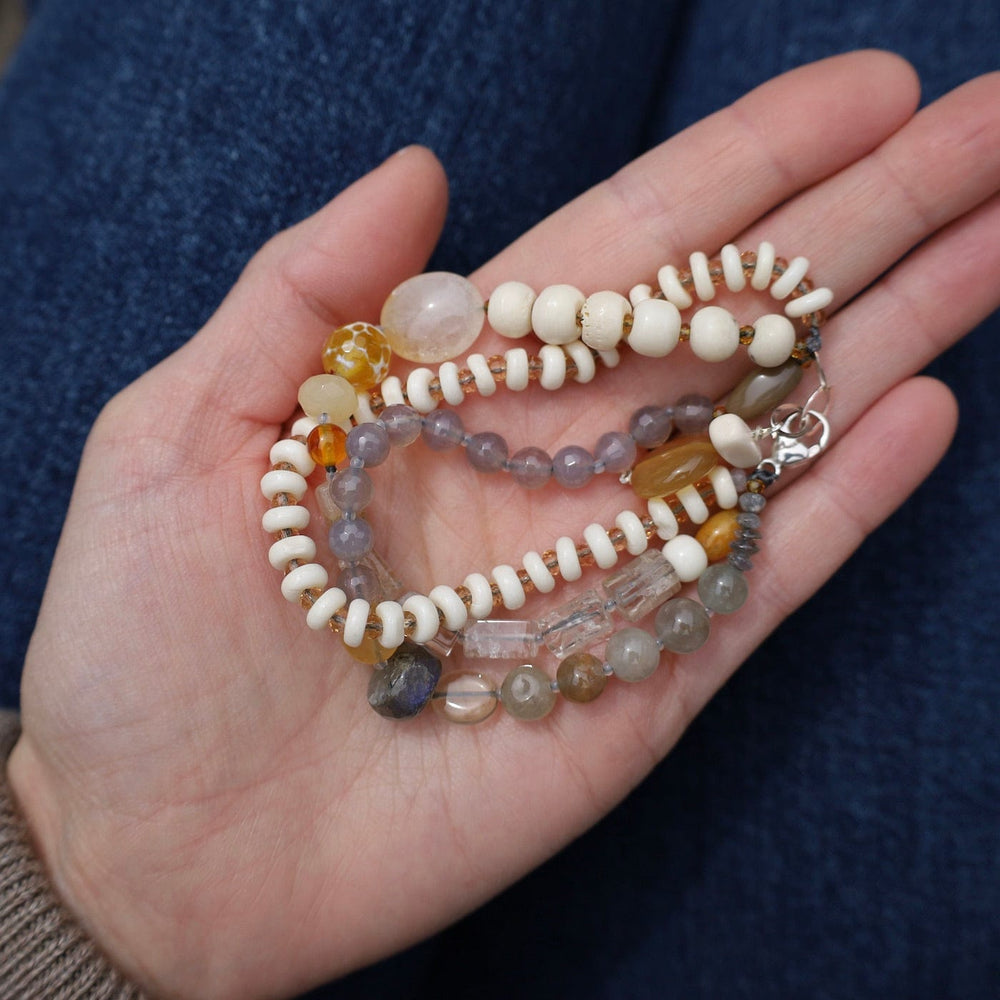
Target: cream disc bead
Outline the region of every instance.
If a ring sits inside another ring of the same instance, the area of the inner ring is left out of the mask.
[[[314,631],[318,631],[327,627],[332,616],[343,608],[347,603],[347,598],[345,592],[339,588],[331,588],[326,590],[313,602],[306,615],[307,626]]]
[[[538,552],[533,550],[524,553],[522,564],[536,590],[540,593],[549,593],[555,588],[556,584],[555,578]]]
[[[679,273],[674,265],[666,265],[658,270],[657,280],[661,290],[666,299],[671,302],[679,309],[687,309],[692,305],[693,299],[680,282]]]
[[[730,509],[736,506],[738,502],[738,492],[732,474],[726,466],[717,465],[709,473],[709,477],[718,507],[723,510]]]
[[[663,357],[672,352],[678,343],[682,323],[679,309],[671,302],[665,299],[648,298],[638,303],[634,308],[631,329],[627,337],[627,343],[634,352],[642,356],[656,358]]]
[[[629,299],[634,309],[640,302],[647,300],[652,296],[653,288],[647,283],[641,283],[632,287],[629,292]]]
[[[584,542],[589,548],[597,566],[603,569],[611,568],[618,563],[618,554],[607,532],[600,523],[592,523],[585,528],[583,534]]]
[[[536,299],[536,292],[524,282],[508,281],[498,286],[489,297],[487,308],[487,318],[490,325],[495,331],[503,336],[514,339],[521,338],[532,331],[532,308]]]
[[[270,547],[268,554],[269,561],[273,568],[283,571],[292,560],[304,562],[309,562],[316,558],[316,546],[314,542],[308,535],[296,534],[276,540]]]
[[[408,279],[394,289],[381,310],[380,325],[394,353],[407,360],[425,364],[438,363],[458,356],[476,340],[483,325],[484,303],[482,296],[474,284],[462,276],[446,272],[429,272]]]
[[[360,647],[366,636],[366,630],[370,609],[370,603],[362,598],[355,598],[350,602],[343,627],[342,638],[345,645],[352,648]]]
[[[642,554],[648,546],[648,539],[641,520],[637,514],[630,510],[625,510],[616,515],[615,522],[616,526],[625,535],[626,549],[633,556]]]
[[[709,511],[705,502],[696,488],[690,484],[677,491],[676,495],[690,521],[694,524],[702,524],[709,519]]]
[[[720,362],[728,359],[738,350],[740,341],[740,329],[735,317],[727,310],[717,306],[707,306],[695,311],[690,322],[690,346],[696,356],[708,362]]]
[[[312,429],[317,425],[317,421],[310,417],[303,415],[296,419],[291,428],[291,437],[301,437],[306,438]]]
[[[559,346],[551,344],[546,344],[539,350],[539,357],[542,363],[542,369],[538,380],[542,388],[551,391],[561,388],[565,382],[567,371],[567,356],[564,350]]]
[[[493,568],[492,573],[493,579],[499,589],[504,607],[511,611],[520,609],[525,603],[526,599],[525,591],[516,571],[513,567],[507,564],[499,564]]]
[[[809,267],[809,259],[800,256],[793,259],[771,287],[770,293],[775,299],[782,300],[792,293],[805,277]]]
[[[465,625],[468,619],[468,612],[460,597],[454,589],[445,585],[437,585],[429,592],[428,597],[443,613],[445,626],[452,631],[457,631]]]
[[[715,287],[712,279],[707,255],[701,251],[696,251],[689,256],[689,267],[696,294],[703,301],[711,301],[715,296]]]
[[[297,472],[304,476],[309,476],[315,467],[315,463],[309,454],[308,447],[302,442],[289,438],[277,441],[271,448],[269,456],[271,464],[286,463],[292,465]]]
[[[410,405],[420,413],[428,413],[435,409],[437,404],[430,392],[430,384],[434,377],[432,370],[424,367],[418,367],[408,374],[406,386],[406,393]]]
[[[749,358],[762,368],[773,368],[781,365],[788,360],[795,346],[796,332],[794,324],[785,316],[778,314],[766,314],[753,323],[754,337],[747,351]]]
[[[761,451],[751,430],[741,417],[733,413],[725,413],[712,420],[709,426],[709,436],[712,444],[722,459],[729,464],[738,468],[749,468],[757,465],[761,459]]]
[[[307,415],[318,420],[324,413],[332,423],[342,423],[348,420],[357,407],[357,391],[344,377],[334,374],[311,375],[299,388],[298,397],[299,404]]]
[[[297,500],[301,499],[308,489],[308,485],[304,477],[298,473],[290,470],[271,470],[263,476],[260,483],[261,490],[265,498],[272,502],[279,493],[287,494]]]
[[[591,349],[579,339],[564,345],[563,349],[568,357],[576,365],[577,371],[573,378],[575,382],[583,384],[592,381],[596,374],[596,363]]]
[[[440,366],[438,375],[442,393],[446,402],[453,406],[459,405],[464,401],[465,395],[460,379],[458,365],[451,361],[447,361]]]
[[[505,352],[504,356],[506,373],[505,374],[505,384],[510,391],[524,391],[530,383],[530,366],[527,351],[523,348],[514,348]]]
[[[405,638],[403,610],[402,606],[396,601],[383,601],[375,606],[375,612],[383,629],[378,643],[385,649],[393,649],[402,644]]]
[[[545,343],[555,345],[568,343],[579,338],[580,333],[578,315],[585,301],[585,295],[574,286],[566,284],[547,286],[539,294],[532,307],[531,321],[536,336]]]
[[[574,582],[582,577],[582,569],[574,540],[568,536],[562,536],[556,540],[555,550],[561,577],[568,582]]]
[[[463,582],[464,586],[469,590],[471,597],[471,603],[469,609],[470,617],[477,620],[487,618],[493,610],[494,604],[493,594],[489,580],[483,574],[474,573],[467,576]]]
[[[627,298],[614,291],[600,291],[588,296],[581,308],[581,339],[583,343],[597,351],[608,350],[615,347],[623,337],[625,318],[631,314],[631,306]]]
[[[478,394],[484,397],[488,397],[494,394],[497,388],[495,377],[490,369],[488,359],[481,353],[469,354],[466,360],[467,367],[473,374]]]
[[[776,257],[774,246],[770,242],[764,241],[758,247],[755,266],[751,278],[751,286],[754,290],[761,291],[767,288],[771,282],[773,269]]]
[[[303,530],[308,526],[310,519],[310,513],[306,507],[298,505],[287,505],[268,508],[262,517],[262,526],[264,531],[272,534],[286,530]]]
[[[734,244],[727,244],[722,248],[720,256],[723,269],[724,278],[728,289],[733,292],[742,292],[746,285],[746,277],[742,265],[742,261],[739,250]]]
[[[669,505],[661,498],[650,498],[647,503],[647,507],[650,517],[656,526],[658,537],[665,540],[671,539],[679,533],[679,525],[675,516]]]
[[[379,388],[380,393],[384,402],[387,406],[392,405],[405,404],[406,400],[402,380],[397,376],[391,375],[384,379]]]
[[[402,603],[403,610],[414,615],[416,622],[412,637],[414,642],[420,644],[428,642],[436,636],[440,626],[440,620],[437,607],[428,597],[418,594],[411,594]]]
[[[834,295],[832,290],[825,287],[815,289],[787,302],[784,308],[785,315],[792,318],[796,318],[825,309],[832,303]]]
[[[663,554],[673,567],[680,581],[684,583],[696,580],[707,567],[708,563],[707,554],[702,546],[694,537],[684,534],[680,534],[667,542],[663,547]]]
[[[312,589],[323,590],[328,584],[328,574],[325,568],[317,563],[306,563],[288,572],[283,578],[281,584],[281,591],[286,600],[292,603],[298,602],[305,590]]]

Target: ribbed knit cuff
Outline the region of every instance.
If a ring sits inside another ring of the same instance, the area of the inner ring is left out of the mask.
[[[138,988],[129,984],[108,962],[54,895],[41,862],[35,856],[24,820],[17,811],[6,778],[6,761],[20,733],[19,720],[15,713],[0,711],[0,882],[0,995],[7,1000],[139,1000],[143,995]]]

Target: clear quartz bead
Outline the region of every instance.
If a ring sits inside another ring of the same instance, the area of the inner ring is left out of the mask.
[[[533,620],[504,620],[484,619],[468,624],[463,633],[463,650],[466,657],[492,659],[531,659],[538,651],[539,623]]]
[[[590,589],[571,601],[554,610],[540,620],[539,625],[545,644],[555,656],[562,658],[581,650],[610,635],[613,630],[613,624],[604,601],[595,589]]]
[[[675,569],[658,549],[649,549],[606,577],[601,587],[609,600],[614,602],[617,611],[629,621],[635,622],[645,617],[680,590],[681,583]]]

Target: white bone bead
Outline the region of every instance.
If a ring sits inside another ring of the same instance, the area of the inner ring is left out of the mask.
[[[307,626],[313,630],[321,630],[327,627],[331,617],[345,606],[347,602],[346,594],[340,588],[330,588],[322,593],[313,603],[307,612],[306,618]]]
[[[449,630],[457,631],[463,627],[468,619],[468,612],[460,597],[454,589],[445,585],[437,585],[429,592],[428,596],[443,613],[445,625]]]
[[[480,395],[486,397],[493,395],[497,387],[494,375],[491,371],[486,356],[480,353],[475,353],[468,356],[466,364],[474,376],[477,390]]]
[[[288,494],[298,500],[306,493],[308,486],[304,477],[298,473],[290,470],[272,470],[263,476],[260,483],[261,491],[265,498],[272,501],[277,494],[282,493]]]
[[[433,371],[427,368],[421,367],[412,370],[407,378],[406,391],[410,405],[420,413],[428,413],[435,409],[437,405],[429,390],[430,383],[434,377]]]
[[[648,513],[657,528],[657,535],[662,539],[670,539],[677,535],[679,528],[676,517],[666,502],[661,498],[652,498],[647,501]]]
[[[287,505],[269,508],[262,517],[262,526],[265,532],[272,533],[290,529],[303,530],[309,525],[310,514],[307,508],[299,505]]]
[[[640,517],[632,511],[628,510],[619,513],[615,519],[615,524],[625,535],[627,551],[632,555],[638,555],[645,551],[648,546],[648,539]]]
[[[620,362],[621,358],[620,352],[616,349],[598,352],[600,358],[603,365],[609,369],[613,369],[617,367]]]
[[[536,297],[534,290],[526,284],[518,281],[508,281],[498,286],[490,295],[487,310],[487,318],[491,327],[503,336],[514,339],[522,337],[531,332],[532,310]]]
[[[529,358],[526,350],[522,348],[516,348],[506,351],[504,355],[506,368],[505,382],[508,388],[513,391],[523,391],[528,387],[530,380]]]
[[[649,299],[652,295],[652,286],[646,283],[640,283],[631,288],[629,294],[629,300],[633,307],[637,306],[639,302]]]
[[[483,574],[473,573],[466,577],[462,584],[471,592],[471,604],[469,610],[470,616],[474,619],[485,619],[493,611],[494,603],[493,595],[489,580]]]
[[[641,302],[635,307],[632,324],[627,340],[629,347],[639,355],[656,358],[667,356],[678,344],[681,325],[681,316],[677,306],[667,300],[650,298]]]
[[[453,406],[460,405],[464,400],[465,394],[459,378],[459,369],[456,363],[449,361],[442,364],[439,369],[438,376],[444,398],[447,403]]]
[[[711,277],[708,258],[704,252],[696,251],[689,256],[689,266],[696,294],[703,301],[711,301],[715,296],[715,287]]]
[[[501,564],[494,567],[492,571],[492,577],[500,591],[503,604],[508,610],[516,610],[524,605],[526,598],[523,586],[518,578],[516,571],[511,565]]]
[[[563,348],[567,356],[575,363],[577,370],[573,381],[580,383],[588,383],[596,376],[596,363],[592,352],[589,347],[580,340],[565,344]]]
[[[271,448],[269,457],[272,464],[285,463],[292,465],[302,476],[308,476],[315,469],[315,464],[309,454],[308,447],[304,443],[289,438],[277,441]]]
[[[436,605],[428,597],[418,594],[411,594],[403,601],[402,606],[404,612],[409,611],[416,618],[416,624],[412,636],[414,643],[424,643],[429,641],[438,633],[440,626],[440,621]]]
[[[738,501],[738,493],[731,473],[726,466],[718,465],[708,472],[719,509],[730,509],[736,506]]]
[[[796,318],[825,309],[832,303],[834,295],[831,289],[824,287],[813,289],[813,290],[786,303],[784,310],[786,316]]]
[[[678,271],[673,265],[666,265],[658,270],[657,279],[661,290],[666,299],[682,310],[691,306],[693,299],[680,282]]]
[[[754,337],[747,351],[749,357],[758,365],[765,368],[772,368],[784,364],[790,357],[796,343],[796,331],[792,322],[784,316],[777,314],[766,314],[753,323]]]
[[[358,400],[358,404],[355,410],[355,415],[358,423],[375,422],[378,418],[371,407],[371,400],[367,392],[359,392],[357,396]]]
[[[727,287],[730,291],[739,292],[745,288],[746,282],[746,277],[743,270],[741,257],[738,248],[731,243],[723,247],[720,255],[723,268],[724,278]]]
[[[581,308],[581,340],[588,346],[599,351],[614,348],[623,337],[625,317],[631,314],[631,307],[628,299],[615,291],[598,291],[588,297]]]
[[[707,306],[695,311],[690,322],[690,346],[696,356],[708,362],[721,362],[735,354],[739,347],[739,326],[735,318],[729,311],[717,306]]]
[[[387,405],[406,404],[402,382],[397,376],[389,376],[381,382],[380,391],[383,399]]]
[[[384,601],[376,605],[375,612],[382,626],[382,632],[378,643],[385,649],[394,649],[403,643],[405,638],[403,608],[397,601]]]
[[[307,437],[311,430],[317,425],[317,421],[308,416],[301,416],[293,423],[291,431],[291,436],[296,437]]]
[[[589,547],[598,567],[604,569],[614,566],[618,560],[618,554],[607,532],[600,523],[591,523],[584,529],[583,536],[585,544]]]
[[[573,539],[567,536],[562,536],[556,540],[555,550],[560,573],[564,580],[571,582],[578,580],[582,574],[582,569]]]
[[[707,567],[708,563],[707,555],[704,549],[696,539],[689,535],[681,534],[673,538],[663,546],[663,554],[674,568],[681,582],[690,582],[696,580]]]
[[[566,378],[566,354],[558,345],[546,344],[539,350],[539,357],[542,363],[542,370],[539,377],[539,383],[545,390],[555,390],[561,388]]]
[[[328,575],[326,569],[318,563],[307,563],[292,570],[283,577],[281,584],[281,591],[286,600],[293,603],[298,602],[303,592],[308,589],[324,589],[328,582]]]
[[[268,557],[273,568],[283,571],[291,560],[298,560],[304,562],[309,562],[316,558],[316,545],[309,536],[302,534],[297,534],[276,540],[269,548]]]
[[[771,281],[773,268],[776,256],[773,245],[764,240],[758,247],[755,267],[751,279],[751,287],[755,290],[760,291],[766,289]]]
[[[770,293],[774,299],[781,300],[790,295],[804,278],[809,268],[809,259],[800,256],[793,259],[782,274],[771,287]]]
[[[572,285],[562,284],[545,287],[539,294],[532,307],[532,326],[538,338],[547,344],[563,344],[579,338],[578,314],[585,300],[583,293]]]
[[[522,563],[536,590],[540,593],[548,593],[552,591],[556,584],[555,578],[537,551],[528,551],[523,558]]]
[[[714,448],[727,463],[738,468],[748,468],[757,465],[761,459],[761,451],[750,428],[737,414],[725,413],[712,420],[709,426],[709,437]]]
[[[345,645],[355,648],[361,645],[366,636],[366,627],[370,610],[370,602],[361,598],[355,598],[349,604],[342,633],[342,638]]]
[[[676,495],[692,523],[697,524],[703,524],[709,518],[709,511],[702,497],[693,485],[688,485],[679,489]]]

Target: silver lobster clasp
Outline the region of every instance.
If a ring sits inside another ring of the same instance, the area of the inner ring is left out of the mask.
[[[771,417],[771,432],[773,439],[770,460],[776,473],[787,466],[799,464],[817,457],[829,444],[831,430],[829,421],[823,413],[815,410],[789,406],[784,406],[775,410]]]

